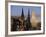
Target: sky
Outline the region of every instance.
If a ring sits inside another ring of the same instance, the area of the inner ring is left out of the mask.
[[[11,16],[21,16],[22,11],[22,7],[23,9],[24,15],[27,16],[28,14],[28,8],[30,11],[30,16],[33,10],[34,11],[36,15],[40,15],[41,11],[41,7],[33,6],[23,6],[11,5]]]

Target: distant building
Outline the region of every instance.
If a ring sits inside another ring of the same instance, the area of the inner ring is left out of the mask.
[[[20,31],[23,31],[24,29],[24,16],[23,7],[22,9],[22,13],[20,19],[19,17],[19,21],[21,21],[20,27]]]
[[[28,8],[28,12],[27,23],[27,30],[31,30],[31,29],[32,25],[31,27],[30,16],[30,10]]]
[[[37,27],[37,23],[40,22],[36,16],[35,12],[33,10],[32,12],[32,16],[30,22],[31,20],[32,27]]]
[[[21,19],[24,20],[24,16],[23,7],[22,10]]]

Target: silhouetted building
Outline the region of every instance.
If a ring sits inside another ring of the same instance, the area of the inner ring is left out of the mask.
[[[29,23],[30,21],[30,12],[28,8],[28,16],[27,19]]]
[[[24,16],[23,7],[22,10],[21,19],[24,20]]]
[[[26,25],[27,30],[31,30],[31,29],[32,25],[31,27],[30,16],[30,12],[28,8],[28,15]]]
[[[11,31],[18,31],[19,29],[20,22],[18,18],[13,18],[13,24],[11,26]]]
[[[24,14],[23,9],[22,7],[22,11],[21,18],[19,19],[21,22],[20,27],[20,31],[23,31],[24,29]]]

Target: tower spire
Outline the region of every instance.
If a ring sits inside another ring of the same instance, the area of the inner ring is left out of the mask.
[[[24,19],[24,18],[23,7],[22,10],[21,18]]]
[[[30,30],[32,26],[31,27],[30,16],[30,10],[28,8],[28,12],[27,23],[27,30]]]
[[[30,21],[30,12],[28,8],[28,21]]]

